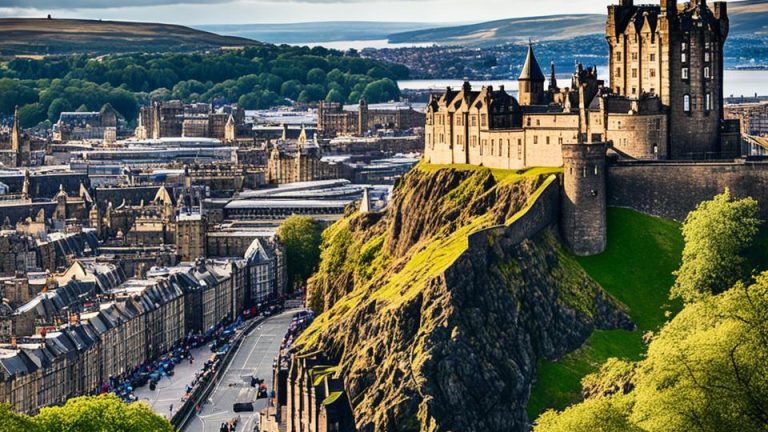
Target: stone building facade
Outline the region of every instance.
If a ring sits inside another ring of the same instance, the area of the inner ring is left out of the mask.
[[[318,130],[322,136],[330,138],[341,135],[351,135],[364,136],[367,132],[381,129],[405,130],[424,126],[424,114],[416,110],[410,105],[396,102],[392,103],[369,105],[362,97],[357,105],[346,105],[335,103],[321,102],[318,108]]]
[[[180,101],[168,101],[166,102],[155,102],[140,109],[139,124],[135,133],[138,139],[156,139],[168,137],[200,137],[216,138],[230,142],[235,141],[241,126],[245,120],[245,111],[236,106],[227,106],[216,112],[210,104],[185,104]]]
[[[633,98],[646,94],[657,95],[669,116],[670,156],[675,159],[688,158],[700,159],[710,155],[730,153],[733,149],[723,147],[720,131],[723,114],[723,48],[730,29],[726,2],[714,2],[710,8],[705,0],[699,0],[678,4],[677,0],[662,0],[660,5],[634,5],[633,0],[621,0],[618,5],[609,6],[606,32],[610,55],[609,66],[612,89],[618,95]]]

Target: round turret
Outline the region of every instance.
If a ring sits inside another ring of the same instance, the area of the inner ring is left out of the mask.
[[[607,246],[606,155],[607,144],[603,143],[596,144],[563,144],[562,151],[564,166],[564,173],[561,229],[565,240],[572,252],[579,256],[588,256],[601,254]]]

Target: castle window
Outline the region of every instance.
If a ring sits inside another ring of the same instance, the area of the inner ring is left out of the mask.
[[[594,167],[594,174],[595,176],[599,175],[599,172],[598,167],[596,164]]]
[[[550,138],[548,135],[546,138],[546,144],[549,145],[550,143]]]
[[[517,156],[518,160],[522,159],[522,150],[523,148],[521,139],[518,139],[517,146]]]
[[[503,156],[503,152],[502,145],[503,144],[501,138],[498,143],[499,147],[498,148],[498,152],[499,156]],[[509,155],[509,139],[508,141],[508,157]]]
[[[652,62],[655,62],[656,60],[656,55],[655,53],[651,53],[649,56],[649,60]]]
[[[491,144],[490,151],[492,156],[494,155],[495,141],[494,139],[491,140]]]
[[[710,73],[710,67],[708,66],[707,65],[704,69],[704,77],[707,79],[711,78]]]
[[[712,100],[710,92],[705,95],[705,107],[706,111],[710,111],[712,108]]]
[[[638,76],[638,69],[632,69],[632,78],[637,78]]]
[[[710,53],[709,51],[705,51],[704,56],[704,61],[706,62],[710,62]]]
[[[632,55],[632,61],[637,61],[638,59],[638,54],[637,52],[633,52]]]
[[[616,54],[616,60],[618,61],[622,61],[622,52],[620,51],[619,50]]]
[[[621,77],[621,68],[619,67],[617,67],[616,72],[617,77]]]
[[[690,112],[691,110],[691,99],[690,95],[686,94],[685,96],[684,94],[683,101],[684,111],[686,112]]]
[[[681,59],[683,63],[686,63],[687,61],[687,53],[685,52],[684,51],[681,55]]]
[[[487,115],[485,114],[481,114],[481,125],[482,127],[486,127],[487,125]]]
[[[656,70],[654,69],[650,69],[649,72],[649,74],[651,78],[655,78],[656,76]]]
[[[477,126],[477,117],[476,115],[472,115],[471,118],[471,126]]]
[[[539,125],[540,127],[541,123],[540,119],[537,119],[536,124],[538,127]]]
[[[689,69],[687,68],[683,68],[682,71],[682,79],[686,80],[689,79]]]
[[[530,127],[531,127],[531,118],[529,117],[527,117],[527,126]]]
[[[562,137],[558,137],[558,144],[562,145],[563,143],[563,139]]]
[[[538,144],[538,136],[534,136],[533,138],[533,142],[534,144]]]
[[[582,177],[586,178],[587,176],[587,168],[585,165],[582,170]]]
[[[634,86],[632,89],[632,93],[634,96],[637,92],[637,90]]]

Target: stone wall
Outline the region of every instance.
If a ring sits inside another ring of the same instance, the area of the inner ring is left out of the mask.
[[[472,234],[468,237],[469,250],[483,250],[488,247],[489,239],[503,236],[510,244],[518,244],[533,237],[547,227],[557,223],[560,212],[560,191],[561,187],[557,177],[553,176],[547,179],[541,188],[541,192],[532,196],[529,202],[530,207],[520,213],[517,219],[508,225],[492,227]]]
[[[736,163],[650,163],[616,164],[608,167],[608,206],[631,208],[644,213],[681,221],[702,201],[707,200],[729,188],[734,197],[752,196],[760,203],[761,217],[768,218],[768,163],[734,162]]]

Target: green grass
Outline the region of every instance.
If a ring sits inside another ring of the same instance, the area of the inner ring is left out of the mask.
[[[529,417],[533,419],[548,408],[562,409],[580,399],[581,379],[586,375],[593,372],[609,358],[614,357],[629,360],[639,360],[643,355],[646,348],[642,341],[642,334],[646,331],[657,330],[667,319],[667,312],[677,313],[681,305],[669,301],[668,294],[674,280],[672,273],[679,265],[683,244],[679,223],[648,216],[629,210],[611,208],[608,212],[608,227],[609,239],[607,251],[599,256],[576,258],[583,268],[612,295],[626,305],[639,330],[632,332],[620,330],[594,332],[583,348],[568,355],[558,362],[543,361],[539,363],[538,380],[533,390],[528,407]]]

